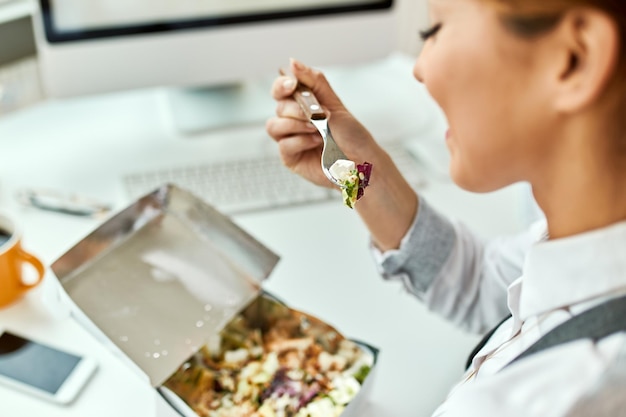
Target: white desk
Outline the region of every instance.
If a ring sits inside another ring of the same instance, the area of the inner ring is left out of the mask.
[[[478,337],[464,334],[433,315],[396,285],[385,282],[378,277],[368,251],[368,237],[356,214],[337,202],[237,216],[234,220],[283,258],[267,283],[268,289],[295,307],[312,313],[336,326],[348,336],[367,341],[382,349],[378,372],[367,415],[403,417],[429,415],[461,373],[465,357]],[[0,119],[0,208],[16,217],[24,227],[24,246],[50,263],[99,224],[100,220],[76,217],[19,206],[12,195],[19,187],[36,186],[89,195],[112,203],[117,211],[129,203],[119,178],[123,172],[201,161],[223,155],[231,157],[238,153],[276,152],[273,142],[266,138],[262,127],[215,133],[204,139],[179,139],[169,128],[156,90],[46,104]],[[54,406],[0,387],[0,416],[108,416],[150,416],[154,414],[153,392],[145,381],[95,340],[67,314],[67,310],[49,301],[56,287],[55,277],[48,275],[42,285],[13,306],[0,310],[0,325],[64,348],[95,355],[99,362],[99,371],[76,402],[68,407]],[[432,203],[446,213],[460,218],[485,236],[517,231],[521,228],[520,201],[522,194],[517,186],[482,197],[463,192],[447,181],[431,180],[422,192]],[[366,124],[370,122],[373,132],[381,134],[393,126],[398,135],[397,114],[388,115],[391,122],[385,127],[384,116],[373,117],[375,102],[368,115],[368,105],[351,96],[348,81],[336,85]],[[406,78],[396,77],[397,88],[408,89],[423,106],[414,110],[423,123],[435,116],[422,89],[417,89],[410,78],[410,66],[405,64]],[[436,128],[426,122],[412,134],[417,137],[432,135]],[[382,107],[403,106],[399,94],[391,94],[393,101]],[[385,74],[374,71],[373,76],[385,80]]]

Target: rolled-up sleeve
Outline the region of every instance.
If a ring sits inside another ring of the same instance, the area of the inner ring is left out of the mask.
[[[482,239],[462,224],[448,219],[437,212],[421,195],[419,209],[412,225],[402,240],[399,248],[381,253],[372,244],[372,252],[380,273],[387,280],[400,281],[407,291],[425,303],[428,308],[468,331],[480,333],[490,328],[509,313],[507,302],[507,288],[515,280],[520,277],[526,253],[537,240],[537,233],[534,229],[518,235],[486,240]]]
[[[418,213],[409,231],[402,240],[399,250],[391,250],[381,254],[374,247],[375,255],[381,275],[386,279],[393,280],[400,280],[408,291],[421,298],[438,275],[451,253],[456,239],[454,229],[451,222],[435,211],[425,200],[421,198]]]

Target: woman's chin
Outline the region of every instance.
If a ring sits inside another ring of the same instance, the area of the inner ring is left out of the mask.
[[[503,187],[494,184],[493,178],[486,178],[479,176],[469,174],[457,168],[452,163],[450,166],[450,176],[452,180],[457,186],[466,191],[476,193],[486,193],[498,190]]]

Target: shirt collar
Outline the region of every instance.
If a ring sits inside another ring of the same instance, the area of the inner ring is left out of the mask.
[[[626,288],[626,220],[607,227],[565,238],[540,242],[532,247],[526,259],[519,297],[519,315],[521,320],[552,310],[572,305]]]

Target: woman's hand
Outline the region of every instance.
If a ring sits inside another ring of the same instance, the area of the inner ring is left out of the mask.
[[[289,66],[293,76],[281,76],[276,79],[272,88],[272,95],[277,102],[276,117],[269,119],[266,125],[267,132],[278,144],[283,163],[293,171],[316,184],[327,187],[334,187],[321,170],[321,152],[323,143],[321,137],[315,128],[306,118],[302,110],[292,97],[298,82],[309,87],[329,116],[329,125],[334,139],[348,158],[358,164],[368,162],[372,164],[372,174],[369,185],[363,197],[356,203],[355,208],[369,230],[374,244],[382,251],[399,247],[402,238],[408,230],[416,215],[418,203],[417,195],[399,171],[389,156],[376,142],[368,131],[354,117],[345,107],[330,86],[323,74],[292,59]]]
[[[374,152],[380,152],[371,135],[347,110],[330,86],[323,73],[305,66],[297,61],[291,59],[290,68],[293,76],[282,75],[277,78],[272,87],[272,96],[277,101],[276,116],[268,120],[266,126],[267,132],[278,144],[280,154],[284,164],[293,171],[316,184],[328,187],[334,187],[321,170],[321,152],[323,144],[321,136],[316,129],[306,118],[300,107],[292,97],[297,83],[302,83],[311,89],[329,117],[329,125],[334,139],[348,158],[358,164],[371,160]]]

